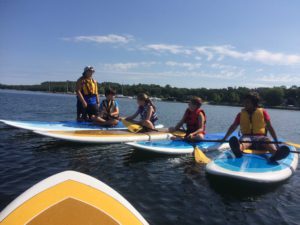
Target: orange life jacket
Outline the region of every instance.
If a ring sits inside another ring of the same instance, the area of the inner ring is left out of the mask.
[[[192,110],[187,109],[185,113],[185,121],[187,128],[187,133],[191,133],[194,132],[200,128],[199,125],[199,118],[201,115],[202,114],[204,118],[204,124],[203,131],[200,133],[205,134],[206,124],[206,115],[204,111],[200,108],[194,111],[190,111]]]

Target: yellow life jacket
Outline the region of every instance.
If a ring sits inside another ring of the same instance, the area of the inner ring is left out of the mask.
[[[240,128],[242,135],[266,135],[266,123],[264,117],[263,109],[261,108],[257,108],[251,115],[244,109],[242,109],[240,116]]]
[[[98,90],[97,83],[94,79],[82,79],[82,89],[81,91],[84,96],[92,95],[96,95],[98,94]]]

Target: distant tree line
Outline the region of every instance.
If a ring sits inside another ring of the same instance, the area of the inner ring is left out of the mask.
[[[171,101],[179,101],[183,102],[188,101],[191,96],[200,96],[205,101],[207,101],[213,104],[219,104],[238,105],[242,104],[243,96],[250,91],[257,91],[261,96],[263,105],[268,106],[295,106],[300,107],[300,87],[294,86],[288,88],[284,86],[269,88],[261,88],[251,89],[244,87],[235,88],[231,87],[219,89],[195,88],[190,89],[188,88],[181,88],[173,87],[169,85],[163,86],[152,84],[134,84],[132,85],[107,82],[99,83],[99,88],[100,94],[104,93],[105,88],[110,87],[116,89],[117,93],[127,96],[136,96],[139,92],[144,92],[148,94],[152,97],[156,97]],[[0,89],[9,89],[22,90],[65,93],[75,93],[75,81],[67,81],[65,82],[44,82],[38,85],[8,85],[0,84]]]

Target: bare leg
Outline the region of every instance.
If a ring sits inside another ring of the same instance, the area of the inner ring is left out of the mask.
[[[98,125],[106,125],[106,123],[107,121],[100,117],[94,117],[92,118],[93,122],[94,123]]]
[[[143,126],[151,129],[155,129],[155,128],[150,120],[145,120],[138,123]]]
[[[191,141],[199,141],[204,139],[204,135],[201,133],[198,134],[189,139]]]

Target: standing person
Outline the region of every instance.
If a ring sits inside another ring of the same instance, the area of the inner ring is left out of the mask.
[[[127,117],[126,120],[131,121],[132,121],[143,126],[147,128],[154,129],[155,127],[154,125],[155,123],[158,119],[156,111],[156,107],[151,100],[148,95],[144,93],[140,93],[139,95],[138,93],[137,100],[138,108],[136,112],[131,116]],[[133,120],[139,115],[140,115],[140,120],[136,122],[136,121]]]
[[[118,124],[119,120],[119,107],[118,103],[115,99],[116,92],[114,89],[110,88],[105,90],[105,95],[106,99],[102,100],[101,104],[100,105],[100,112],[98,117],[96,117],[93,119],[94,123],[101,125],[114,126]]]
[[[205,134],[206,122],[206,115],[203,109],[201,108],[202,104],[202,99],[198,97],[192,97],[190,101],[186,110],[182,118],[175,127],[172,127],[169,129],[171,133],[172,132],[179,130],[180,130],[183,125],[186,124],[186,132],[185,139],[191,140],[195,141],[204,139]]]
[[[242,157],[243,150],[250,148],[258,150],[269,150],[272,154],[269,160],[272,162],[283,158],[287,156],[289,149],[287,146],[281,146],[279,149],[279,146],[266,142],[271,142],[267,135],[268,130],[275,142],[278,142],[277,136],[275,131],[271,123],[270,117],[268,113],[265,109],[259,107],[259,102],[260,98],[257,92],[251,92],[244,97],[244,108],[237,115],[234,122],[229,128],[226,134],[222,140],[225,141],[240,125],[240,130],[242,135],[240,140],[235,136],[230,138],[229,143],[234,155],[238,158]],[[240,141],[248,141],[253,143],[240,143]]]
[[[98,116],[99,100],[97,81],[93,79],[93,75],[95,71],[93,67],[92,66],[88,66],[86,67],[85,67],[81,77],[77,80],[76,86],[77,102],[77,121],[90,121],[93,116]]]

